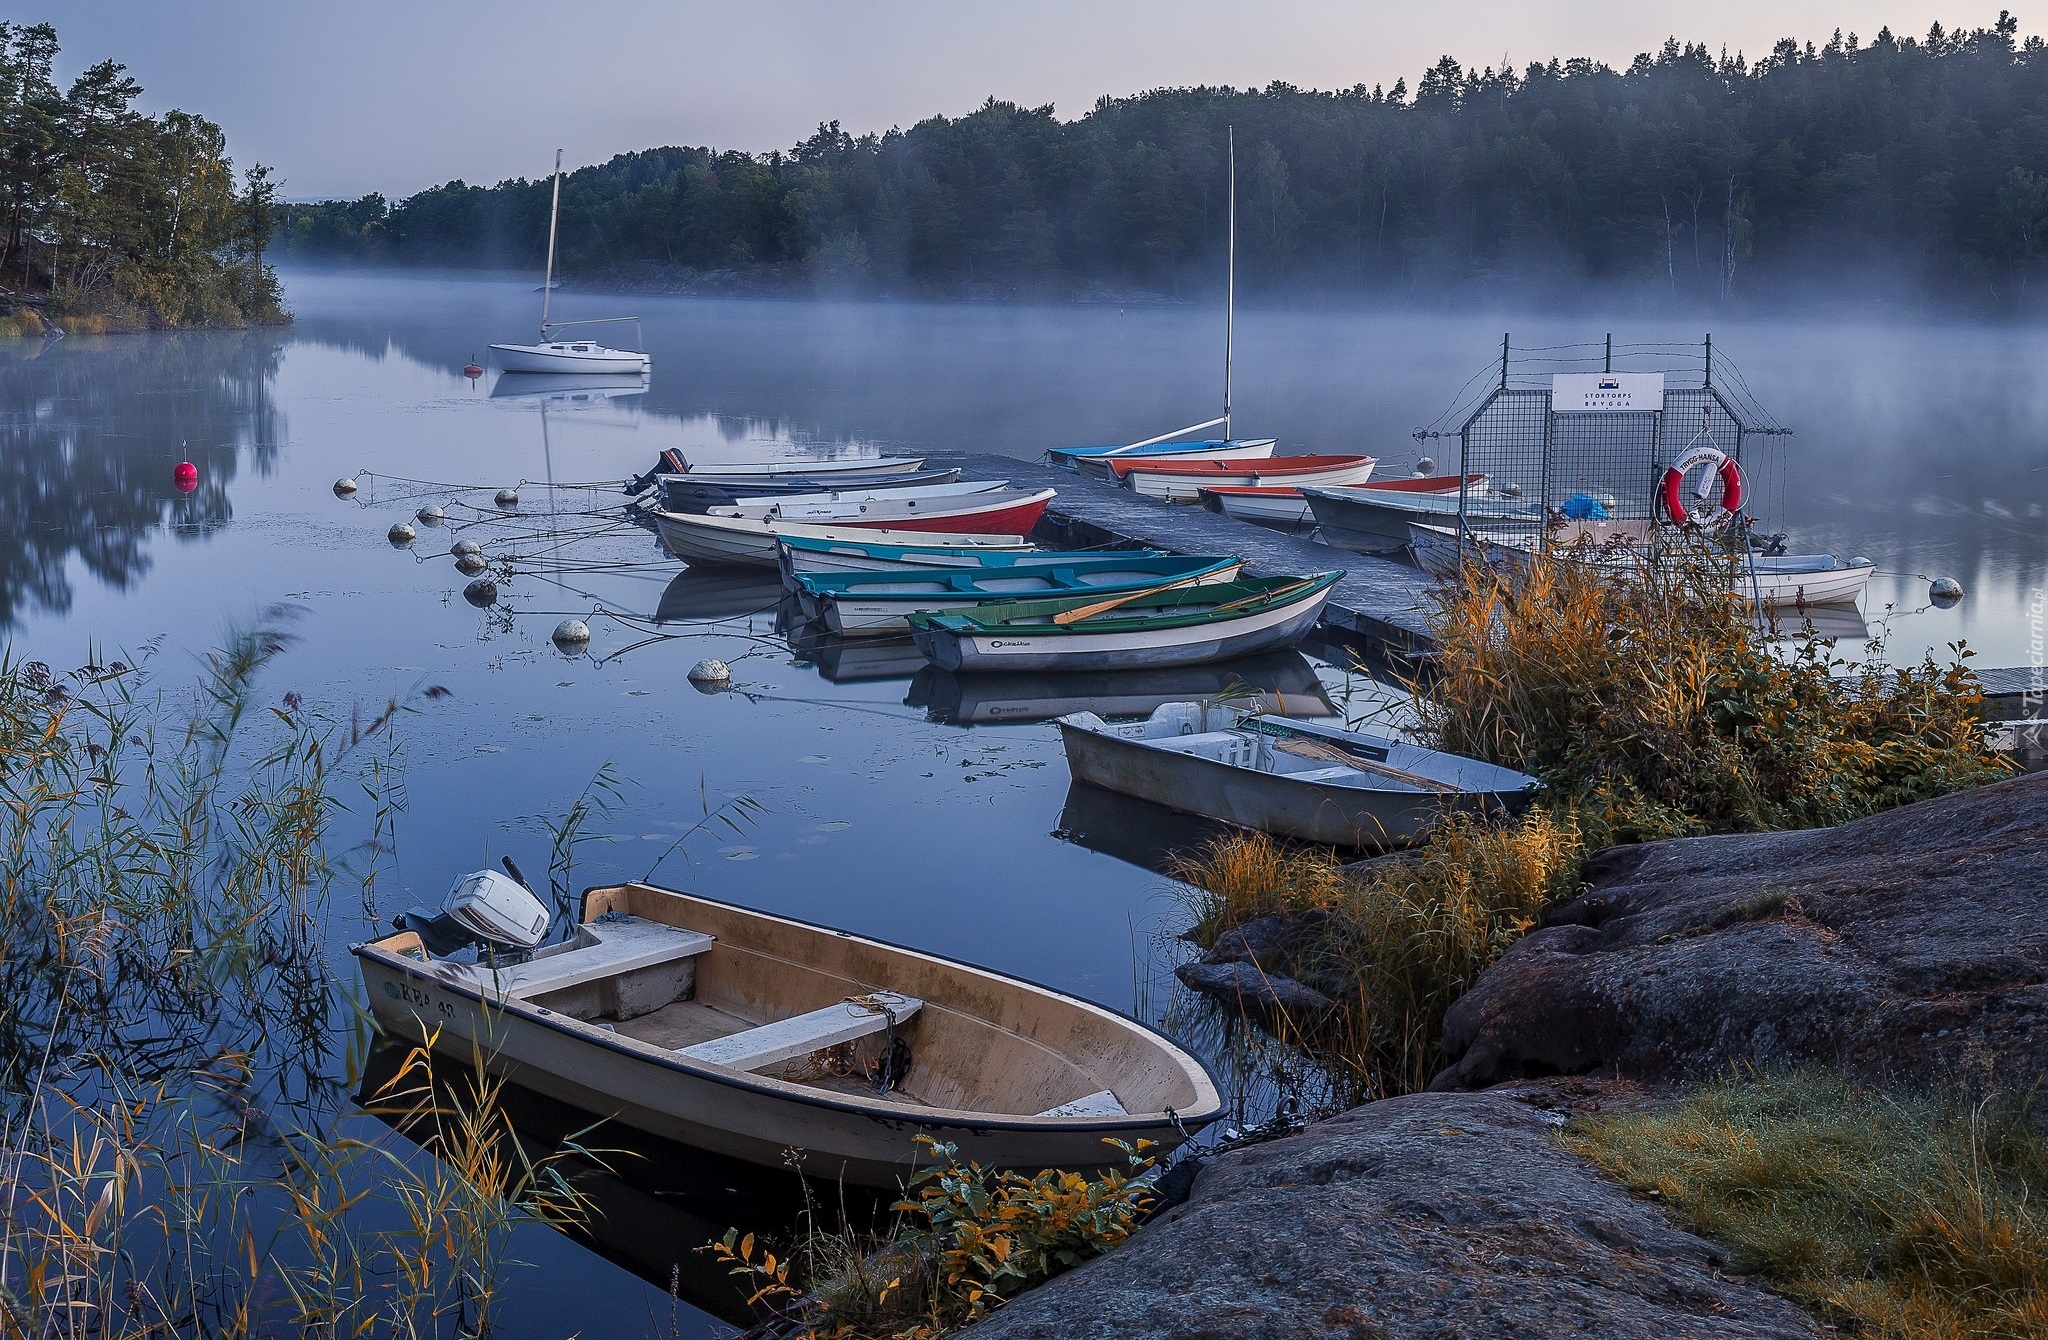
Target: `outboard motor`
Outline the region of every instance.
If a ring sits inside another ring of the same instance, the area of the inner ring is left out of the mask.
[[[443,957],[475,945],[496,961],[508,963],[523,961],[545,936],[552,918],[547,908],[533,892],[509,856],[502,859],[509,876],[487,869],[465,875],[456,882],[437,913],[415,908],[394,918],[396,928],[416,932],[430,956]]]
[[[687,474],[689,469],[688,462],[676,448],[668,448],[661,452],[654,467],[628,482],[622,490],[629,495],[638,495],[654,485],[658,476],[662,474]]]

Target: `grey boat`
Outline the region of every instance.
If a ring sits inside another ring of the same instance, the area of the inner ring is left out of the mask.
[[[1527,774],[1388,737],[1315,723],[1239,713],[1227,707],[1182,701],[1161,706],[1143,721],[1112,725],[1090,711],[1060,718],[1063,741],[1073,780],[1270,834],[1352,848],[1382,849],[1411,843],[1433,821],[1449,811],[1516,812],[1528,805],[1538,781]]]
[[[1396,553],[1410,543],[1409,523],[1456,524],[1460,502],[1456,477],[1388,481],[1382,485],[1301,488],[1324,542],[1338,548],[1381,555]],[[1541,517],[1538,505],[1485,493],[1485,475],[1474,476],[1465,514],[1468,521],[1516,520]]]

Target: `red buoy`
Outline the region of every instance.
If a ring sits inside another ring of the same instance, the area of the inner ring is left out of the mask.
[[[484,372],[484,368],[472,360],[463,369],[464,375],[473,381],[480,378]]]
[[[198,469],[194,463],[187,461],[178,463],[174,470],[174,485],[180,493],[189,493],[197,489],[198,483]]]

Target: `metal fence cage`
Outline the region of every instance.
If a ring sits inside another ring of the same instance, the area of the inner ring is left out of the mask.
[[[1518,548],[1548,546],[1554,519],[1587,513],[1639,524],[1659,520],[1658,487],[1665,468],[1695,444],[1713,445],[1746,469],[1745,450],[1751,436],[1786,434],[1756,405],[1723,353],[1720,368],[1735,380],[1731,389],[1714,384],[1716,357],[1710,337],[1699,346],[1618,346],[1607,343],[1517,351],[1504,339],[1497,380],[1455,428],[1447,427],[1455,408],[1417,439],[1457,437],[1459,474],[1487,476],[1486,487],[1461,486],[1455,523],[1459,544],[1495,542]],[[1559,411],[1554,408],[1550,372],[1585,371],[1663,371],[1666,378],[1659,410]],[[1707,475],[1705,495],[1694,495],[1701,478],[1690,479],[1685,499],[1689,511],[1703,514],[1720,506],[1723,487],[1719,477]],[[1698,378],[1695,384],[1672,385],[1689,374]]]

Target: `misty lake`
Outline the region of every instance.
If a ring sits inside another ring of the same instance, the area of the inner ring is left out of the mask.
[[[656,370],[644,394],[507,396],[461,372],[492,341],[529,339],[539,301],[531,280],[287,272],[296,325],[278,330],[113,336],[0,347],[9,538],[0,547],[0,610],[15,654],[63,666],[152,646],[158,682],[176,686],[226,629],[282,602],[299,607],[297,642],[269,678],[341,718],[433,684],[452,691],[401,722],[407,798],[389,879],[366,907],[338,897],[326,933],[338,982],[359,990],[345,947],[412,903],[436,904],[454,876],[511,854],[530,869],[547,864],[547,828],[605,771],[616,792],[576,857],[578,886],[645,876],[692,890],[957,956],[1141,1013],[1158,1011],[1161,939],[1178,927],[1179,907],[1125,814],[1067,814],[1069,782],[1056,731],[1042,720],[996,724],[974,686],[932,676],[901,656],[817,656],[776,634],[772,582],[679,575],[651,533],[625,523],[617,484],[673,445],[697,460],[976,450],[1032,460],[1051,445],[1144,439],[1215,413],[1222,371],[1221,313],[1210,309],[817,303],[560,294],[558,317],[640,313]],[[1981,666],[2024,666],[2039,653],[2048,543],[2048,330],[1898,321],[1713,323],[1715,346],[1792,436],[1756,447],[1754,511],[1801,550],[1870,555],[1880,566],[1862,611],[1895,663],[1967,639]],[[1283,453],[1367,451],[1401,474],[1425,450],[1410,436],[1491,369],[1504,329],[1518,346],[1698,343],[1703,325],[1661,319],[1250,310],[1238,314],[1235,429],[1279,438]],[[587,1246],[535,1228],[518,1236],[506,1313],[527,1336],[716,1333],[721,1324],[670,1297],[668,1271],[724,1223],[660,1214],[662,1194],[628,1171],[617,1194],[647,1201]],[[447,545],[462,533],[525,558],[493,610],[467,605]],[[761,804],[758,823],[678,840],[710,807],[743,795]],[[459,524],[423,530],[410,551],[388,545],[385,530],[431,501]],[[706,655],[731,662],[737,692],[695,693],[684,673]],[[592,618],[590,655],[563,657],[548,635],[564,616]],[[480,521],[493,490],[526,482],[520,521]],[[1929,607],[1927,577],[1955,576],[1969,593],[1955,609]],[[1335,697],[1360,688],[1334,666],[1308,668]],[[197,463],[200,489],[179,496],[171,467]],[[330,491],[338,476],[361,479],[354,499]]]

